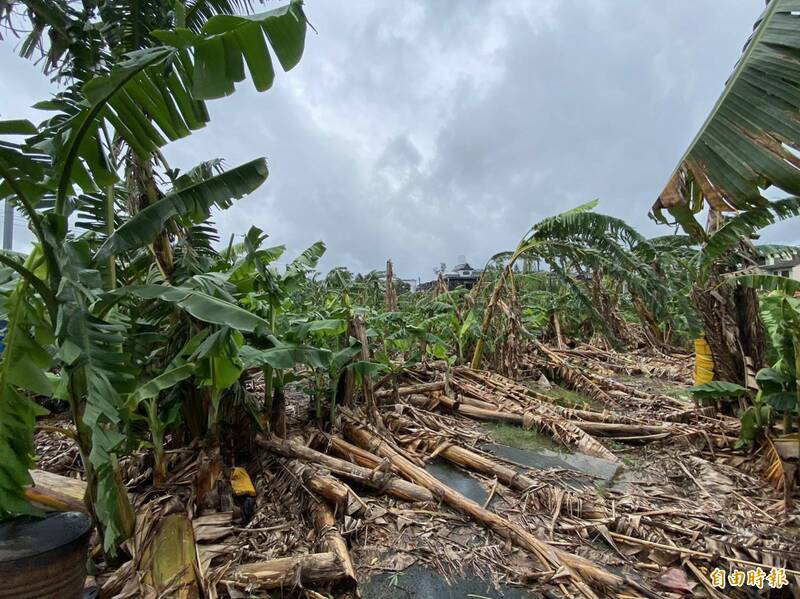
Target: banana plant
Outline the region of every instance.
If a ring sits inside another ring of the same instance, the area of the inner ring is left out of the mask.
[[[667,211],[693,239],[709,243],[708,258],[729,245],[731,240],[717,236],[715,243],[709,240],[729,214],[736,213],[737,225],[726,229],[736,244],[745,242],[737,233],[748,232],[737,228],[747,224],[737,214],[741,212],[753,215],[771,213],[782,206],[769,199],[766,189],[775,188],[792,195],[800,195],[800,158],[800,130],[797,126],[800,98],[797,93],[800,82],[795,55],[800,39],[800,18],[795,0],[769,0],[744,47],[742,54],[712,110],[678,163],[651,209],[651,218],[667,224]],[[748,289],[727,289],[727,295],[717,293],[717,275],[725,273],[724,264],[711,263],[709,288],[697,285],[692,297],[704,317],[705,333],[719,368],[716,376],[744,384],[749,378],[748,362],[758,368],[764,364],[763,328],[758,320],[758,297]],[[707,208],[709,212],[706,229],[697,221],[696,216]]]
[[[795,154],[800,148],[800,129],[795,125],[800,108],[800,98],[797,94],[800,76],[796,67],[795,53],[800,41],[800,17],[795,0],[770,0],[757,21],[743,52],[714,107],[684,154],[652,208],[652,216],[658,220],[666,221],[663,211],[668,210],[691,236],[703,240],[708,236],[694,216],[707,206],[720,213],[748,210],[768,205],[762,190],[774,186],[790,194],[800,194],[800,161]]]
[[[165,434],[169,425],[173,424],[172,419],[162,418],[159,408],[159,399],[162,394],[176,385],[192,376],[195,371],[195,364],[191,362],[172,364],[160,374],[138,386],[135,391],[128,396],[125,406],[129,414],[130,422],[140,419],[144,420],[151,434],[154,457],[154,472],[153,481],[156,486],[163,484],[167,477],[167,467],[165,451]],[[137,418],[138,413],[143,406],[145,415]]]
[[[291,69],[302,56],[306,23],[299,3],[252,17],[211,17],[197,31],[183,26],[150,34],[156,43],[121,56],[111,67],[39,106],[57,113],[38,128],[27,122],[5,122],[0,133],[30,135],[24,144],[0,145],[0,196],[16,203],[28,221],[37,242],[25,265],[4,255],[0,262],[21,277],[7,304],[9,335],[0,373],[0,412],[9,416],[0,426],[1,445],[14,451],[0,466],[0,516],[33,511],[23,500],[23,487],[29,483],[30,447],[35,409],[25,395],[40,392],[69,402],[89,488],[87,500],[110,555],[132,531],[132,512],[115,466],[125,441],[123,408],[141,381],[142,366],[122,350],[132,324],[125,304],[133,299],[165,303],[204,323],[229,326],[258,335],[266,335],[269,323],[233,303],[189,286],[172,286],[161,280],[155,285],[116,285],[115,266],[134,262],[153,248],[168,226],[192,227],[204,222],[213,206],[222,208],[258,187],[268,176],[263,158],[190,185],[180,185],[169,194],[151,193],[150,201],[118,225],[115,215],[117,168],[112,149],[122,143],[140,158],[157,155],[166,141],[183,137],[209,120],[202,100],[231,93],[234,83],[243,80],[245,61],[258,89],[268,89],[273,77],[267,39],[283,68]],[[104,234],[100,241],[93,231],[78,235],[69,218],[107,191]],[[156,373],[152,389],[181,378],[188,371]],[[152,396],[131,399],[136,406],[143,402],[154,423]],[[33,319],[29,307],[42,305],[43,315]]]
[[[800,289],[800,283],[788,278],[774,275],[754,274],[746,274],[730,277],[732,283],[762,290],[767,293],[761,297],[761,316],[768,334],[774,360],[770,367],[759,370],[756,376],[759,392],[759,399],[776,412],[783,415],[784,429],[785,434],[790,433],[800,411],[800,299],[794,296]],[[795,423],[800,427],[800,420]]]
[[[561,277],[584,302],[586,308],[594,312],[598,323],[605,323],[605,317],[596,312],[592,301],[588,299],[570,275],[570,271],[582,263],[596,269],[600,267],[613,273],[618,280],[623,281],[638,295],[655,303],[662,292],[659,280],[649,265],[639,260],[633,251],[634,247],[646,246],[648,241],[622,220],[593,212],[598,202],[593,201],[544,220],[530,228],[513,251],[500,253],[489,260],[503,265],[493,286],[492,291],[484,310],[479,334],[472,357],[471,366],[476,369],[480,367],[486,342],[494,311],[507,284],[514,275],[514,267],[519,258],[544,261],[553,273]]]
[[[114,466],[125,441],[122,418],[126,397],[135,392],[140,367],[121,349],[131,322],[120,302],[126,298],[155,299],[172,304],[201,321],[266,331],[267,322],[234,305],[191,288],[162,285],[124,285],[108,291],[101,273],[105,258],[143,249],[170,219],[204,216],[213,204],[239,196],[256,187],[267,174],[262,161],[241,168],[227,185],[220,184],[231,179],[223,174],[195,186],[164,197],[160,205],[136,214],[98,246],[88,235],[75,236],[68,228],[66,216],[55,211],[41,212],[34,208],[38,183],[19,177],[28,158],[19,152],[11,163],[6,155],[0,158],[0,172],[28,217],[38,242],[25,265],[14,262],[13,268],[21,278],[8,303],[9,335],[0,373],[4,410],[19,413],[10,422],[22,422],[14,428],[2,427],[6,447],[29,448],[33,411],[22,399],[25,392],[54,396],[68,401],[75,424],[89,489],[89,504],[104,532],[105,548],[112,552],[117,543],[132,532],[131,512]],[[30,482],[26,467],[31,465],[24,456],[0,466],[3,491],[0,508],[4,514],[19,513],[23,486]],[[174,373],[165,374],[145,388],[157,388],[167,380],[175,380]],[[47,374],[51,369],[60,372],[55,381]],[[42,305],[41,313],[33,314],[31,306]],[[140,400],[153,399],[143,395]]]
[[[325,368],[328,362],[321,349],[304,344],[309,333],[326,331],[328,326],[341,328],[339,321],[311,321],[304,323],[289,323],[294,306],[293,297],[308,284],[308,276],[316,266],[326,249],[322,242],[317,242],[305,250],[281,272],[272,264],[283,255],[285,248],[281,246],[267,248],[263,246],[268,236],[256,227],[252,227],[244,237],[242,243],[234,247],[232,242],[224,253],[218,268],[236,289],[237,301],[248,310],[263,317],[269,324],[271,331],[277,335],[265,340],[254,339],[246,351],[247,368],[260,367],[265,380],[264,409],[269,414],[273,429],[282,429],[285,418],[283,389],[285,372],[301,362],[316,368]],[[279,342],[277,337],[286,337]]]

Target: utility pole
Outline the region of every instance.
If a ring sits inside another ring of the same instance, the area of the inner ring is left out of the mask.
[[[13,229],[14,209],[10,199],[6,198],[5,202],[3,224],[3,250],[11,250],[13,245]]]

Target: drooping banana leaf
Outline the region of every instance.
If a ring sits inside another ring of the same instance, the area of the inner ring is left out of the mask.
[[[196,222],[207,218],[212,207],[227,208],[233,201],[253,191],[266,180],[268,173],[266,162],[263,158],[252,161],[169,194],[135,214],[111,234],[99,249],[95,258],[95,262],[101,262],[118,253],[141,247],[153,242],[163,229],[164,225],[169,219],[177,217],[189,217]]]
[[[167,285],[131,285],[117,290],[107,295],[121,297],[127,295],[132,295],[142,299],[156,299],[175,304],[200,321],[229,327],[236,330],[248,332],[259,332],[268,335],[268,323],[260,317],[234,304],[187,287],[175,287]]]
[[[729,398],[744,396],[748,394],[748,389],[738,384],[725,381],[711,381],[711,382],[689,388],[691,394],[699,399],[708,399]]]
[[[205,126],[209,119],[203,100],[228,95],[234,91],[234,84],[245,79],[245,61],[258,91],[264,91],[271,86],[274,75],[269,48],[271,47],[284,71],[293,68],[301,59],[305,41],[306,19],[299,2],[294,2],[284,7],[253,16],[219,15],[210,19],[197,34],[188,29],[154,32],[154,36],[165,44],[131,52],[108,73],[93,78],[82,87],[79,94],[74,90],[73,96],[85,95],[85,102],[63,93],[54,103],[59,110],[69,113],[71,118],[54,120],[50,127],[30,140],[34,147],[51,154],[58,169],[57,213],[65,213],[66,198],[75,183],[86,192],[98,191],[95,181],[101,186],[113,183],[116,176],[108,164],[101,142],[103,128],[119,136],[141,157],[149,156],[167,143],[186,136],[193,130]]]
[[[24,487],[32,482],[28,471],[33,466],[33,434],[36,414],[41,410],[27,395],[26,390],[49,392],[53,389],[43,389],[49,383],[39,367],[45,365],[41,360],[51,361],[49,355],[29,334],[31,323],[29,316],[27,296],[30,283],[22,277],[8,298],[5,317],[7,321],[4,341],[6,345],[0,364],[0,520],[15,514],[35,514],[39,512],[24,499]],[[34,269],[37,261],[41,262],[41,254],[35,249],[26,262],[26,267]]]
[[[731,218],[721,227],[712,234],[705,245],[697,255],[695,259],[701,266],[708,265],[738,244],[742,238],[778,221],[794,217],[800,215],[800,197],[791,197],[767,203],[762,206],[747,210]]]
[[[261,350],[245,345],[240,349],[240,357],[243,361],[246,369],[267,364],[276,369],[288,369],[298,364],[306,364],[315,368],[326,368],[330,362],[332,354],[330,350],[303,345],[282,343],[275,347]]]
[[[197,35],[189,29],[178,28],[174,31],[154,31],[153,36],[166,44],[181,48],[193,47],[194,59],[192,96],[198,99],[211,99],[233,94],[235,83],[244,80],[246,64],[257,90],[264,91],[270,88],[274,79],[274,70],[268,49],[270,45],[284,71],[292,69],[301,59],[304,47],[306,24],[306,18],[299,2],[293,2],[283,7],[255,15],[218,15],[209,19]]]
[[[645,238],[632,227],[620,219],[592,211],[599,204],[597,200],[548,218],[544,219],[531,228],[532,238],[540,240],[574,238],[587,239],[595,241],[611,237],[625,242],[631,247],[638,244],[646,243]]]
[[[785,294],[790,295],[800,292],[800,282],[790,278],[776,275],[764,274],[743,274],[732,276],[729,280],[733,283],[767,292],[774,291],[779,291]]]
[[[287,334],[291,340],[300,343],[304,342],[310,334],[333,337],[343,334],[347,329],[347,322],[343,319],[321,319],[295,323]]]
[[[749,209],[767,204],[762,191],[772,185],[793,195],[800,195],[800,158],[791,150],[800,151],[800,32],[800,0],[771,0],[760,17],[739,61],[709,116],[684,155],[652,208],[652,214],[656,219],[664,221],[663,209],[667,209],[690,235],[703,238],[704,230],[693,216],[707,204],[719,212]]]
[[[132,535],[134,517],[125,488],[116,470],[117,458],[126,436],[120,431],[122,395],[133,391],[135,380],[129,358],[122,350],[124,337],[129,330],[125,324],[108,320],[96,315],[91,309],[98,298],[100,274],[88,267],[88,250],[85,239],[66,244],[67,260],[59,292],[59,312],[57,329],[58,347],[57,357],[62,360],[72,395],[85,401],[83,423],[91,432],[91,451],[89,457],[97,482],[93,508],[103,528],[105,550],[113,553],[120,542]]]
[[[68,62],[73,52],[83,50],[90,45],[89,39],[95,36],[97,32],[80,30],[75,17],[77,11],[65,1],[37,1],[24,1],[24,7],[33,25],[19,45],[19,55],[25,59],[39,58],[38,53],[41,53],[43,72],[47,74],[54,70],[58,70],[63,63]],[[6,1],[9,16],[14,2]],[[74,35],[79,30],[83,35]],[[60,73],[56,73],[57,79]]]
[[[195,367],[193,363],[189,362],[169,368],[160,374],[141,384],[131,396],[133,403],[137,404],[142,401],[157,397],[161,392],[174,386],[192,375]]]

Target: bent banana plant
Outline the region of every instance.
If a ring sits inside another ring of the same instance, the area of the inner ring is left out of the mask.
[[[762,191],[772,185],[792,195],[800,195],[800,123],[800,67],[796,59],[800,44],[800,4],[795,0],[771,0],[758,20],[740,58],[719,99],[675,169],[651,210],[651,218],[666,223],[663,209],[668,210],[689,234],[698,239],[705,239],[706,233],[694,216],[707,205],[719,213],[751,209],[768,204]]]
[[[489,262],[504,258],[508,259],[496,282],[484,312],[480,331],[471,362],[471,367],[477,369],[481,365],[486,339],[495,309],[500,299],[502,292],[512,275],[514,265],[520,257],[543,260],[556,275],[568,277],[556,260],[560,257],[579,257],[583,260],[595,260],[604,253],[611,256],[632,273],[637,273],[652,281],[653,275],[642,261],[636,258],[631,250],[648,246],[648,241],[622,220],[592,211],[599,202],[595,200],[541,221],[533,226],[522,238],[514,251],[496,255]],[[588,244],[600,251],[588,250]],[[648,291],[643,285],[640,290],[643,294]]]

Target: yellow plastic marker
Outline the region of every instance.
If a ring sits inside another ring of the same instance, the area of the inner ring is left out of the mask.
[[[704,337],[700,337],[694,341],[695,351],[695,371],[694,375],[695,381],[695,385],[700,385],[708,383],[714,380],[714,370],[715,366],[711,349],[709,345]]]
[[[231,474],[231,484],[234,495],[238,496],[247,495],[255,497],[256,493],[254,486],[248,474],[244,468],[238,467],[234,467]]]

